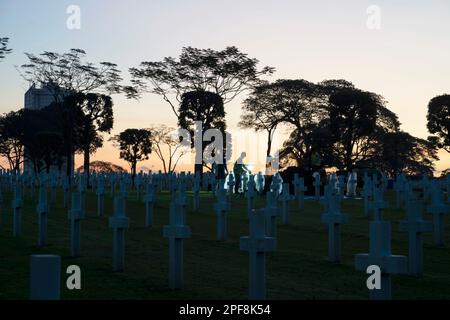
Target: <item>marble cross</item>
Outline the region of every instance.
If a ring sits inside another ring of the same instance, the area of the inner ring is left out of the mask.
[[[320,174],[318,172],[314,172],[313,176],[314,178],[314,183],[313,183],[315,190],[315,199],[317,202],[320,198],[320,185],[321,187]]]
[[[347,184],[347,197],[355,198],[357,196],[356,192],[357,186],[357,173],[355,172],[351,172],[349,175],[349,176]]]
[[[200,172],[196,172],[194,177],[193,192],[193,208],[194,212],[197,212],[199,208],[200,203],[199,195],[201,187],[201,181]]]
[[[265,182],[265,178],[262,172],[258,172],[255,179],[256,189],[259,194],[262,194],[264,190]]]
[[[191,231],[189,226],[185,225],[185,213],[176,196],[170,204],[170,220],[169,225],[164,226],[163,231],[163,236],[169,239],[169,287],[172,289],[181,289],[183,285],[183,240],[191,237]]]
[[[372,187],[374,188],[372,189],[373,197],[372,202],[369,203],[369,207],[372,211],[372,216],[373,220],[382,220],[382,210],[387,208],[388,207],[386,202],[384,201],[382,191],[381,189],[377,187],[373,183]]]
[[[23,206],[22,193],[22,188],[20,184],[16,184],[14,187],[14,196],[12,201],[13,217],[13,237],[20,237],[22,234],[22,210]]]
[[[285,226],[289,224],[289,220],[290,210],[289,204],[292,199],[289,188],[290,187],[289,183],[284,183],[282,187],[282,193],[279,199],[282,203],[282,222]]]
[[[155,197],[157,186],[152,183],[148,183],[146,186],[146,191],[143,199],[145,206],[145,227],[152,227],[153,223],[153,213],[154,209]]]
[[[266,205],[265,209],[266,225],[266,232],[267,236],[275,238],[277,237],[277,218],[280,214],[280,211],[277,205],[277,201],[275,196],[273,192],[270,191],[266,193]]]
[[[78,186],[78,190],[80,197],[80,204],[83,216],[83,219],[86,212],[86,194],[87,182],[86,175],[84,174],[80,174],[79,177]]]
[[[416,276],[422,276],[423,272],[423,241],[422,234],[428,232],[432,232],[432,223],[422,219],[422,214],[421,210],[422,206],[422,202],[415,200],[409,200],[406,207],[407,213],[407,220],[401,221],[399,228],[400,232],[404,232],[408,234],[408,242],[409,254],[408,258],[409,274]]]
[[[125,229],[129,229],[129,219],[126,215],[125,208],[125,199],[121,196],[116,196],[114,200],[114,215],[109,218],[109,227],[113,229],[113,272],[120,272],[124,270],[125,243]]]
[[[370,204],[373,200],[373,191],[372,180],[366,175],[365,174],[364,179],[363,193],[364,209],[364,215],[367,219],[369,216],[369,210]]]
[[[381,289],[370,289],[370,299],[375,300],[388,300],[392,299],[391,280],[391,274],[403,274],[407,273],[407,261],[406,256],[392,255],[391,250],[391,227],[389,222],[383,221],[374,221],[370,223],[370,250],[368,254],[359,254],[355,255],[355,266],[356,270],[366,272],[368,266],[374,265],[379,267],[381,271]]]
[[[45,187],[43,186],[42,185],[39,191],[39,201],[36,209],[38,218],[38,246],[41,247],[46,246],[47,242],[47,220],[48,210],[47,195],[47,191]]]
[[[72,192],[72,201],[71,208],[69,211],[68,217],[70,222],[71,230],[71,238],[70,249],[72,257],[76,257],[80,256],[80,251],[81,229],[81,221],[84,217],[82,208],[81,207],[81,197],[79,192]]]
[[[341,263],[341,225],[346,224],[348,220],[346,215],[341,213],[341,200],[340,195],[334,194],[329,197],[329,201],[328,210],[321,216],[321,220],[328,228],[328,252],[329,260],[334,263]]]
[[[69,201],[70,193],[69,177],[66,175],[64,175],[63,180],[63,208],[67,209]]]
[[[217,221],[217,240],[221,241],[225,241],[227,238],[227,216],[230,209],[230,206],[227,200],[226,194],[222,184],[217,191],[217,196],[218,200],[214,207],[216,213]]]
[[[255,185],[254,176],[252,175],[250,175],[247,185],[247,190],[245,196],[247,199],[247,213],[249,214],[253,208],[254,207],[255,191]]]
[[[444,214],[450,213],[450,205],[444,203],[444,200],[442,192],[435,184],[430,185],[432,189],[431,196],[431,204],[427,206],[427,212],[433,215],[433,232],[434,244],[438,247],[444,247]]]
[[[267,252],[275,251],[276,245],[276,239],[271,237],[267,237],[265,233],[265,216],[264,209],[259,210],[253,210],[250,215],[250,225],[249,236],[241,237],[240,240],[240,250],[249,252],[249,300],[260,300],[266,298],[266,263],[265,258]]]
[[[61,260],[60,256],[52,255],[32,255],[30,258],[30,300],[60,300]]]
[[[299,178],[299,176],[297,172],[295,175],[294,173],[294,183],[293,181],[295,193],[295,197],[298,201],[298,204],[300,209],[304,209],[304,193],[307,189],[304,184],[304,178],[302,177]]]

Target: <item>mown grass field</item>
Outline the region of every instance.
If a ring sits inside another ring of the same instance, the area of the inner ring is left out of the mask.
[[[81,227],[81,258],[69,258],[69,223],[66,210],[62,208],[62,193],[58,194],[56,206],[52,208],[48,218],[48,248],[37,248],[37,228],[36,201],[26,191],[23,212],[23,238],[12,238],[11,192],[4,191],[4,202],[1,210],[0,229],[0,299],[29,299],[29,255],[34,254],[57,254],[62,256],[62,299],[246,299],[248,279],[248,254],[239,250],[239,237],[249,234],[245,198],[238,196],[232,199],[232,209],[228,220],[229,240],[224,242],[216,241],[216,221],[213,205],[215,200],[210,193],[202,193],[199,213],[192,212],[192,199],[190,194],[187,218],[193,236],[185,241],[184,261],[185,265],[185,288],[174,292],[168,288],[168,240],[162,237],[162,226],[168,223],[169,193],[162,192],[155,207],[154,228],[144,229],[144,204],[136,200],[135,194],[131,193],[127,205],[127,214],[130,218],[130,227],[126,232],[125,272],[121,273],[112,273],[112,231],[108,226],[108,218],[112,213],[112,196],[106,195],[104,217],[96,217],[96,196],[90,191],[87,195],[87,213]],[[325,226],[320,223],[321,205],[312,201],[307,202],[304,210],[300,211],[294,201],[291,205],[291,224],[287,226],[278,225],[277,251],[267,256],[267,283],[269,299],[367,299],[366,274],[354,271],[354,254],[368,252],[369,244],[369,221],[363,217],[363,204],[361,200],[344,201],[343,210],[349,217],[349,223],[342,227],[342,241],[343,263],[338,266],[327,261],[327,234]],[[450,248],[433,248],[431,233],[424,236],[424,277],[393,276],[393,299],[450,299]],[[392,252],[407,255],[407,235],[398,231],[398,222],[406,217],[403,211],[391,209],[384,212],[384,217],[392,221]],[[65,268],[74,264],[80,266],[82,273],[82,289],[71,291],[65,288],[66,279]],[[450,246],[450,220],[446,217],[446,241]],[[386,198],[394,208],[393,193],[388,193]],[[256,207],[263,207],[265,198],[257,198]]]

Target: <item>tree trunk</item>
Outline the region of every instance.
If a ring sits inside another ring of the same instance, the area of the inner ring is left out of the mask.
[[[203,170],[203,163],[199,164],[195,164],[194,169],[194,173],[195,175],[198,171],[200,173],[200,177],[202,178]]]
[[[71,185],[72,175],[72,161],[71,142],[69,142],[69,147],[67,148],[66,155],[66,173],[68,178],[69,184],[70,185]]]
[[[137,163],[135,160],[132,164],[132,169],[131,167],[132,171],[131,173],[132,175],[132,187],[134,190],[135,185],[135,181],[136,171]]]
[[[268,141],[266,153],[266,157],[269,157],[271,154],[272,136],[271,138],[271,134],[272,135],[270,131],[269,132],[268,137]]]
[[[348,143],[345,149],[346,149],[346,153],[345,158],[346,156],[345,162],[345,166],[348,171],[352,171],[353,167],[352,158],[352,144],[350,143]]]
[[[90,149],[88,145],[84,147],[84,173],[86,177],[87,185],[88,188],[90,185]]]

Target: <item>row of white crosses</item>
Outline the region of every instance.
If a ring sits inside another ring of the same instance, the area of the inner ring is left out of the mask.
[[[180,208],[181,216],[185,215],[186,202],[184,193],[185,187],[176,186],[173,190],[174,199],[180,199],[171,204],[171,224],[165,228],[164,235],[170,239],[174,249],[171,249],[170,270],[169,277],[172,289],[182,287],[182,245],[180,251],[179,240],[185,239],[182,231],[175,235],[166,230],[180,230],[184,228],[169,228],[174,225],[173,221],[177,221],[176,226],[185,226],[185,218],[181,219],[182,223],[173,219],[174,213],[173,206]],[[334,189],[331,193],[326,189],[327,210],[322,217],[322,221],[329,225],[329,256],[331,261],[340,262],[340,244],[339,229],[341,224],[346,222],[346,218],[340,211],[340,204],[341,194]],[[114,248],[113,261],[114,269],[118,271],[123,269],[123,241],[123,232],[128,225],[125,215],[124,205],[125,201],[122,195],[127,193],[122,191],[115,202],[115,214],[110,220],[110,225],[114,230]],[[276,238],[276,217],[280,214],[276,204],[277,198],[286,204],[290,199],[282,197],[289,195],[289,185],[283,183],[281,197],[279,197],[279,182],[276,178],[271,191],[267,194],[268,199],[266,208],[262,210],[264,219],[264,238]],[[430,228],[424,224],[420,224],[420,219],[417,212],[413,213],[408,212],[408,221],[402,222],[401,230],[410,233],[410,274],[415,270],[420,274],[421,266],[420,238],[416,241],[411,241],[412,237],[417,237]],[[79,255],[79,239],[80,221],[84,216],[81,195],[75,193],[72,202],[72,209],[69,215],[72,221],[71,251],[73,256]],[[250,287],[251,296],[257,298],[263,296],[261,286],[265,287],[264,281],[254,280],[261,278],[260,273],[261,263],[251,262]],[[380,210],[384,208],[382,196],[382,192],[375,187],[377,183],[373,183],[372,190],[373,195],[372,206],[374,222],[381,222]],[[224,224],[218,213],[218,236],[225,234],[222,240],[226,240],[226,214]],[[40,201],[38,207],[38,213],[45,214],[46,196],[41,196],[42,191],[40,191]],[[371,240],[377,237],[379,233],[386,233],[386,226],[377,225],[378,231],[373,233],[371,224]],[[227,204],[223,188],[223,192],[218,192],[218,197],[222,199],[218,204],[222,203],[222,207],[226,208]],[[260,254],[270,250],[270,246],[263,248],[252,248],[253,252]],[[435,200],[435,204],[436,212],[442,211],[441,201]],[[387,269],[382,271],[388,275],[402,270]],[[386,298],[390,296],[390,289],[383,294],[379,293],[379,297]],[[152,186],[147,190],[146,195],[153,193],[156,187]],[[83,191],[83,177],[79,182],[79,191]],[[390,258],[390,249],[380,256]],[[367,256],[376,256],[371,245],[371,253]],[[373,243],[379,243],[378,239],[374,239]],[[255,217],[250,214],[250,221]],[[261,261],[256,257],[253,261]],[[417,205],[410,208],[417,209]],[[97,191],[102,188],[97,186]],[[20,190],[15,192],[20,195]],[[19,195],[14,199],[20,199]],[[254,206],[248,206],[249,210]],[[118,204],[123,203],[123,207]]]
[[[371,299],[390,299],[392,294],[390,279],[391,274],[401,274],[408,273],[415,276],[421,276],[423,272],[423,246],[422,233],[431,232],[432,228],[431,223],[423,220],[421,214],[421,203],[415,200],[407,183],[404,190],[407,206],[407,220],[400,222],[400,231],[408,233],[409,254],[408,259],[403,256],[396,256],[391,254],[390,245],[390,223],[382,220],[381,212],[387,206],[383,199],[383,182],[379,187],[376,177],[372,180],[365,176],[365,208],[373,211],[372,216],[373,220],[370,225],[370,254],[359,254],[355,256],[355,265],[357,270],[366,271],[367,266],[376,265],[380,268],[382,273],[381,282],[381,290],[375,290],[370,292]],[[331,183],[325,187],[324,202],[325,212],[322,216],[322,222],[328,225],[328,244],[329,259],[334,262],[340,262],[340,225],[347,222],[346,217],[340,211],[340,198],[338,190],[335,186],[333,179],[329,179]],[[435,213],[437,224],[441,228],[442,215],[448,208],[442,204],[442,197],[438,198],[439,192],[432,190],[431,195],[435,199],[433,205],[428,207]]]

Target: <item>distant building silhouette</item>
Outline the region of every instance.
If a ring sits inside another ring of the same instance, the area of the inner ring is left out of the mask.
[[[26,92],[24,96],[24,109],[33,110],[40,110],[48,106],[52,103],[56,101],[62,101],[64,97],[69,95],[71,92],[67,90],[58,88],[51,84],[47,84],[43,85],[39,88],[33,84]],[[32,163],[25,157],[23,169],[24,172],[33,172],[34,168]],[[64,164],[61,169],[61,172],[66,172],[66,167]],[[73,155],[72,162],[74,168],[74,162],[75,156]],[[56,171],[59,169],[55,167],[50,170]],[[25,156],[26,154],[26,150],[24,150]],[[72,168],[72,172],[75,170]]]

